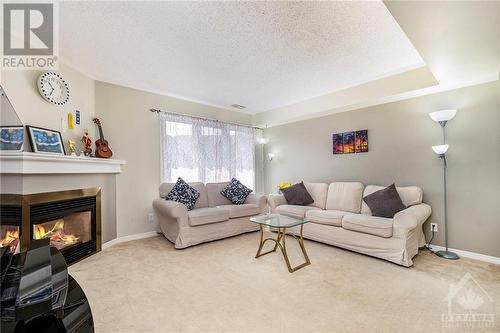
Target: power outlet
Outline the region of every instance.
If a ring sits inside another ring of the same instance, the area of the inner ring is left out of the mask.
[[[429,224],[431,225],[431,233],[433,230],[436,234],[438,231],[438,227],[437,223],[433,223]]]
[[[152,224],[155,222],[154,213],[148,213],[148,222]]]

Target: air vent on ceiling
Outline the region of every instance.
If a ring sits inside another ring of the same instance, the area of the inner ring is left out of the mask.
[[[236,104],[234,104],[232,105],[231,106],[238,109],[245,109],[246,107],[242,105]]]

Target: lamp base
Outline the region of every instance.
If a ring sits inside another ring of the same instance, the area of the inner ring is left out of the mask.
[[[456,253],[449,251],[441,250],[434,253],[436,254],[436,255],[443,258],[452,260],[456,260],[460,258]]]

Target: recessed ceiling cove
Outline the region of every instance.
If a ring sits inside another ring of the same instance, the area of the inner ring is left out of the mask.
[[[60,53],[64,61],[98,80],[179,97],[208,104],[230,108],[232,104],[244,105],[247,111],[260,112],[288,105],[367,82],[423,65],[422,59],[382,2],[329,2],[60,2]]]

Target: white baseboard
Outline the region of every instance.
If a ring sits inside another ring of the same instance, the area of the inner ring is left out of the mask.
[[[103,250],[120,243],[141,239],[157,236],[159,233],[156,231],[150,231],[152,232],[147,232],[138,234],[130,235],[116,238],[101,245]]]
[[[498,257],[491,256],[478,253],[461,250],[449,248],[448,250],[453,252],[457,254],[462,257],[478,260],[486,262],[500,265],[500,258]],[[430,245],[430,250],[435,251],[445,250],[445,247],[434,245]]]

